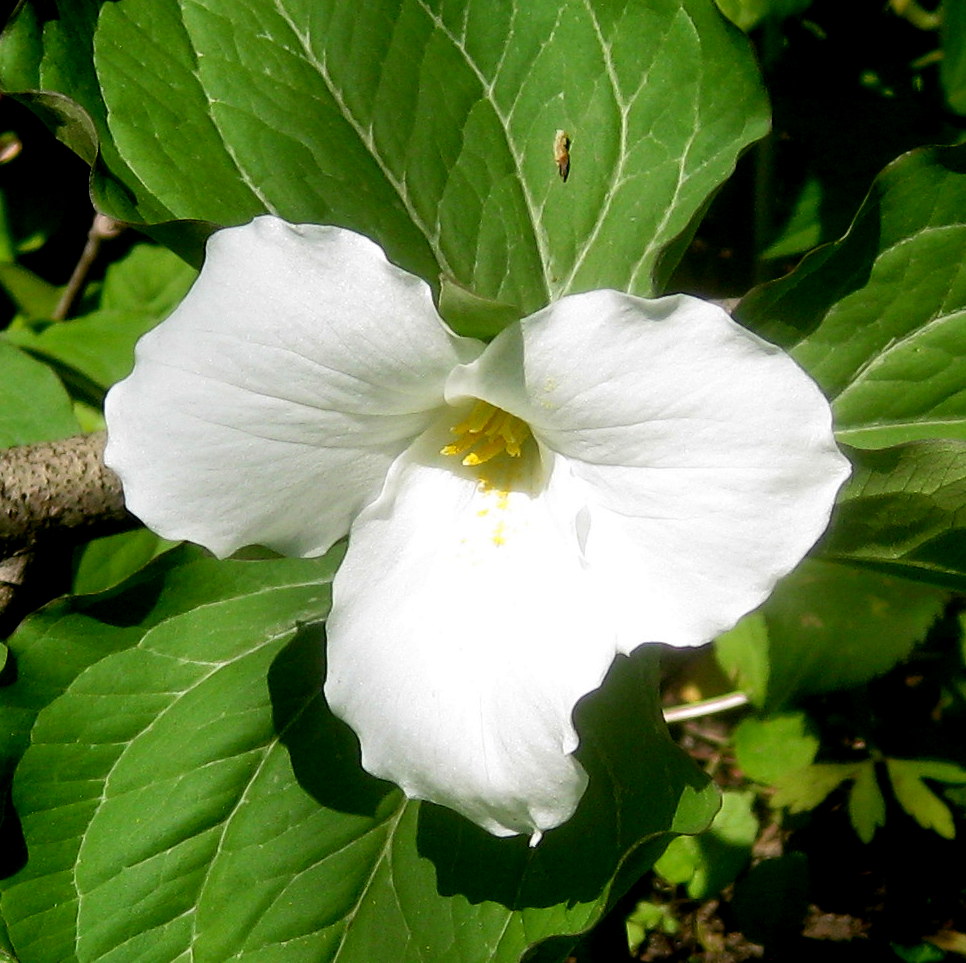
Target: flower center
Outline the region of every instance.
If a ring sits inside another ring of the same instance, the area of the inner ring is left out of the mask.
[[[530,429],[524,421],[485,401],[478,400],[466,418],[449,430],[458,437],[440,450],[441,455],[462,456],[462,464],[469,467],[481,465],[502,454],[515,458],[520,457],[523,444],[531,437]]]

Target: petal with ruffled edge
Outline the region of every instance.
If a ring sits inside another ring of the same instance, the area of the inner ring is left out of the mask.
[[[294,225],[266,215],[244,226],[216,232],[209,241],[205,265],[193,288],[171,317],[139,341],[133,374],[110,391],[105,408],[109,437],[105,461],[121,477],[129,509],[162,536],[196,541],[222,556],[257,542],[290,555],[319,555],[347,531],[352,517],[379,493],[391,462],[436,419],[446,376],[457,363],[475,358],[482,344],[453,336],[438,317],[427,284],[389,263],[379,246],[358,234],[334,227]]]
[[[333,608],[328,624],[328,675],[324,690],[331,706],[360,736],[363,764],[369,772],[397,783],[412,798],[428,799],[458,811],[496,835],[531,834],[532,840],[570,817],[586,786],[586,774],[571,754],[578,743],[571,716],[577,700],[600,684],[614,656],[613,639],[601,636],[598,600],[583,568],[571,516],[557,514],[542,495],[547,466],[533,448],[525,478],[502,490],[479,485],[473,472],[438,451],[451,438],[446,429],[457,420],[451,417],[429,431],[394,465],[381,498],[362,512],[351,529],[348,553],[333,584]]]
[[[813,381],[783,352],[742,328],[717,306],[684,295],[649,301],[610,290],[570,296],[503,332],[473,364],[455,370],[447,386],[447,398],[480,397],[527,421],[539,442],[560,455],[548,484],[548,498],[582,488],[584,506],[577,509],[584,559],[609,600],[606,610],[615,623],[620,651],[628,652],[644,641],[689,645],[707,642],[765,599],[777,580],[793,568],[825,530],[836,493],[851,469],[833,441],[830,407]]]

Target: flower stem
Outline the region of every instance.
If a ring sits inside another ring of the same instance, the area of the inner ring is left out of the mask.
[[[726,694],[692,703],[669,707],[663,711],[663,716],[666,723],[670,724],[684,721],[734,709],[748,704],[749,700],[747,695],[740,691],[734,691]]]

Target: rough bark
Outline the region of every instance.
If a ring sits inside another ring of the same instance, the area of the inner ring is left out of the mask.
[[[69,589],[72,546],[89,539],[134,528],[139,523],[126,511],[119,479],[103,464],[104,432],[53,442],[0,450],[0,638],[12,630],[23,616],[51,598]]]
[[[13,448],[0,452],[0,559],[5,559],[54,538],[74,542],[129,529],[137,524],[125,509],[120,481],[103,463],[103,451],[106,435],[102,432],[59,441]]]

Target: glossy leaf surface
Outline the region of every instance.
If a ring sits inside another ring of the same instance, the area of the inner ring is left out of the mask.
[[[563,293],[608,286],[651,294],[661,249],[682,232],[733,167],[738,153],[767,130],[767,109],[747,41],[721,18],[710,0],[640,0],[615,6],[609,2],[498,4],[384,0],[363,5],[260,0],[242,5],[182,0],[125,0],[101,5],[88,0],[50,21],[31,6],[0,50],[5,88],[39,87],[71,97],[90,115],[100,141],[96,188],[102,207],[123,219],[153,223],[179,217],[234,225],[268,210],[289,220],[348,226],[379,240],[397,263],[435,284],[442,273],[479,296],[505,302],[527,314]],[[561,181],[553,155],[558,129],[572,138],[570,179]]]
[[[576,933],[596,920],[611,897],[651,863],[669,831],[700,831],[718,806],[715,792],[667,738],[656,708],[653,654],[619,662],[602,689],[578,707],[582,759],[592,784],[575,818],[532,850],[523,838],[497,840],[449,811],[407,802],[396,789],[361,772],[355,738],[328,711],[320,695],[324,668],[323,631],[316,621],[328,611],[329,580],[338,559],[219,562],[183,548],[160,558],[132,581],[105,595],[60,603],[31,619],[12,641],[23,681],[7,691],[0,721],[11,736],[4,750],[13,759],[31,742],[18,769],[14,797],[29,848],[28,866],[5,884],[1,905],[19,954],[32,963],[78,959],[244,959],[300,961],[385,959],[511,961],[545,937]],[[548,958],[561,958],[569,944],[564,937]]]

